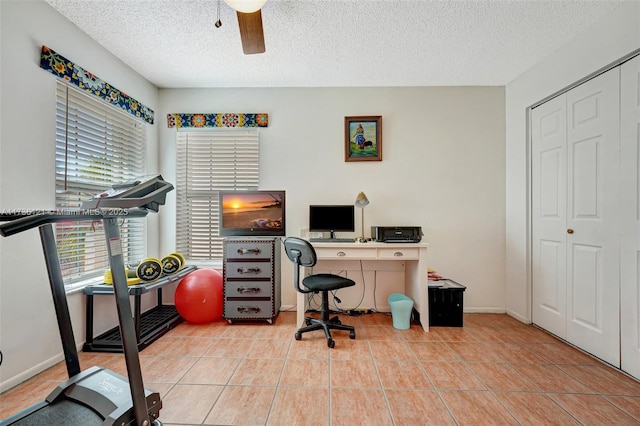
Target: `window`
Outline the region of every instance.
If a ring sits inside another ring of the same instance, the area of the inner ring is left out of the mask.
[[[176,184],[177,194],[177,230],[176,249],[189,259],[212,260],[222,259],[222,238],[218,236],[219,228],[218,193],[222,190],[245,189],[257,189],[259,182],[259,132],[255,129],[220,129],[209,131],[186,131],[177,133],[177,180]]]
[[[133,117],[107,104],[103,101],[61,82],[57,82],[56,132],[56,207],[61,210],[78,208],[83,201],[115,184],[144,174],[146,138],[146,125]],[[101,222],[65,222],[56,224],[57,247],[66,287],[77,282],[102,275],[109,265],[104,233]],[[141,261],[144,257],[145,219],[126,219],[120,228],[125,263]]]

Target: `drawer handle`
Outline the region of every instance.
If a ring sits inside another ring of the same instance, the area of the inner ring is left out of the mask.
[[[254,274],[258,274],[262,271],[261,270],[259,267],[255,267],[253,268],[238,268],[237,271],[238,273],[243,274],[251,273]]]
[[[346,253],[342,251],[338,251],[340,252],[337,252],[337,256],[342,257],[346,256]]]
[[[394,255],[396,257],[402,257],[404,254],[401,252],[395,252]]]
[[[247,288],[243,287],[240,287],[237,289],[238,293],[244,294],[242,293],[258,293],[260,292],[260,288],[258,287],[251,287]]]
[[[244,248],[240,248],[236,251],[240,254],[248,254],[252,253],[257,255],[258,254],[262,251],[260,249],[256,247],[257,248],[252,248],[248,249]]]
[[[260,312],[260,308],[258,307],[249,307],[241,306],[237,308],[238,312],[243,313],[251,312],[256,313]]]

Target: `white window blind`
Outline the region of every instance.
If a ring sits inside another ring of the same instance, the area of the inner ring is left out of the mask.
[[[178,131],[177,136],[177,184],[177,204],[176,249],[189,259],[198,259],[205,260],[222,259],[222,239],[219,235],[219,190],[257,189],[259,184],[259,131],[255,129],[221,129],[208,131]]]
[[[56,128],[56,207],[62,210],[79,208],[81,202],[119,182],[131,179],[144,174],[146,143],[146,125],[133,117],[105,103],[105,102],[58,81],[57,87]],[[65,222],[56,224],[56,238],[59,257],[66,285],[103,274],[109,266],[102,222]],[[123,221],[120,228],[125,263],[141,261],[144,257],[145,219],[128,219]]]

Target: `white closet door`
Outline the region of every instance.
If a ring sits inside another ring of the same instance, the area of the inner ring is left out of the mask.
[[[640,379],[640,236],[640,55],[622,65],[621,70],[621,181],[621,211],[623,215],[621,223],[621,369]]]
[[[566,200],[567,193],[566,158],[566,95],[561,95],[533,109],[531,113],[532,149],[532,306],[532,318],[534,323],[562,338],[566,338]]]
[[[567,340],[613,365],[620,366],[620,333],[619,252],[620,248],[619,227],[619,166],[620,162],[619,125],[619,95],[620,73],[619,68],[615,68],[567,92],[567,236]]]

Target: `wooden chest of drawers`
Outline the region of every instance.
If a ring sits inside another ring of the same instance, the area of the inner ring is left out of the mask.
[[[280,263],[281,251],[279,238],[228,238],[223,241],[224,259],[223,265],[224,291],[223,317],[231,324],[235,320],[266,320],[270,325],[279,312],[281,301],[280,272]]]

